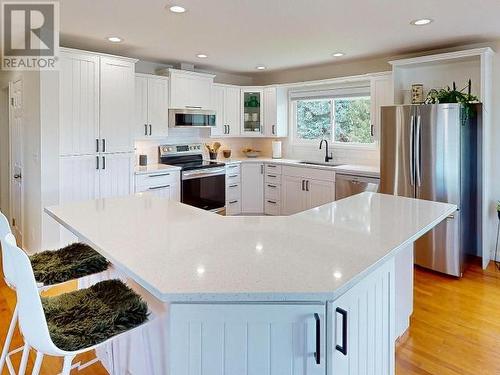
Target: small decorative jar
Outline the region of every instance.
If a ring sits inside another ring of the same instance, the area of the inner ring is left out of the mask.
[[[424,102],[423,85],[424,84],[414,84],[413,83],[411,93],[412,91],[412,104],[421,104]]]

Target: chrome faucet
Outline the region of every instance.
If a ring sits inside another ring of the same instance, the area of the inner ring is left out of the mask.
[[[325,142],[326,145],[325,150],[325,162],[328,163],[330,159],[331,161],[333,158],[333,153],[329,153],[331,154],[329,156],[328,149],[328,141],[326,139],[322,139],[324,140],[321,140],[319,148],[321,151],[323,142]]]

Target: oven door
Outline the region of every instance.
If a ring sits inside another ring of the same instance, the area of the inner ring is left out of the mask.
[[[225,206],[225,168],[209,168],[203,169],[182,172],[182,188],[181,201],[186,204],[206,210],[217,211],[223,209]]]

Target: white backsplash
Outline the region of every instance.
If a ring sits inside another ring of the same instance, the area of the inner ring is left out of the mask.
[[[158,146],[162,144],[197,143],[213,143],[217,141],[221,143],[221,148],[219,152],[220,157],[222,157],[222,150],[229,149],[232,151],[232,157],[240,157],[244,156],[241,151],[244,148],[250,147],[261,151],[263,156],[267,157],[272,155],[271,139],[243,138],[209,138],[210,129],[180,129],[170,128],[168,137],[163,139],[137,140],[135,144],[136,164],[138,164],[138,159],[140,154],[146,154],[148,159],[148,164],[154,164],[159,162],[159,155]],[[208,159],[208,153],[204,148],[204,156]]]

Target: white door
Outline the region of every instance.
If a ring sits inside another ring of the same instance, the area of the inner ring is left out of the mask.
[[[99,57],[80,53],[65,53],[61,53],[60,64],[60,126],[59,143],[60,147],[59,154],[63,156],[70,155],[88,155],[98,152],[96,143],[99,136]]]
[[[272,137],[277,135],[277,89],[274,87],[269,87],[264,89],[264,134],[267,136]]]
[[[264,213],[264,163],[243,163],[241,166],[241,209],[243,213]]]
[[[328,306],[328,364],[327,375],[393,375],[395,355],[394,342],[394,260],[390,260],[372,273],[343,295]]]
[[[168,80],[164,78],[148,78],[147,94],[148,102],[149,136],[164,137],[168,135]]]
[[[282,213],[284,215],[291,215],[296,213],[301,212],[307,209],[307,195],[305,189],[305,181],[302,177],[288,176],[282,176],[282,189],[281,193]]]
[[[306,190],[308,193],[308,197],[307,208],[311,208],[320,206],[335,201],[335,184],[333,181],[311,180],[313,179],[306,181]]]
[[[128,61],[113,58],[101,57],[100,64],[101,68],[100,115],[100,139],[101,141],[100,152],[106,152],[110,153],[119,152],[129,152],[133,151],[133,139],[132,134],[134,114],[134,101],[135,95],[134,91],[135,83],[134,64]]]
[[[147,137],[149,133],[148,120],[148,78],[141,76],[135,76],[135,114],[133,127],[134,129],[134,134],[138,137]]]
[[[81,201],[92,200],[99,197],[99,178],[98,161],[100,164],[100,157],[96,155],[85,155],[81,156],[68,156],[60,157],[59,162],[59,203],[62,204]],[[61,226],[60,233],[60,245],[64,246],[70,243],[77,241],[77,237],[73,234]]]
[[[134,153],[119,153],[117,154],[107,154],[99,156],[99,196],[102,198],[131,195],[133,189],[133,178]]]
[[[216,126],[210,129],[210,136],[219,136],[228,134],[227,125],[225,121],[225,86],[215,85],[214,84],[212,94],[212,108],[216,113]]]
[[[22,80],[18,80],[10,84],[9,89],[10,133],[10,202],[11,228],[18,244],[22,245],[23,225],[23,134],[23,85]]]
[[[171,304],[170,342],[175,343],[171,346],[170,373],[177,375],[201,374],[206,375],[237,375],[241,374],[250,375],[324,375],[326,370],[325,359],[325,305],[240,304]],[[314,354],[321,352],[317,361]],[[319,329],[319,336],[316,332],[317,324]]]
[[[226,87],[225,92],[224,110],[225,118],[225,124],[227,125],[228,135],[232,136],[236,136],[240,134],[241,126],[241,105],[240,96],[241,92],[240,88],[236,87]]]

